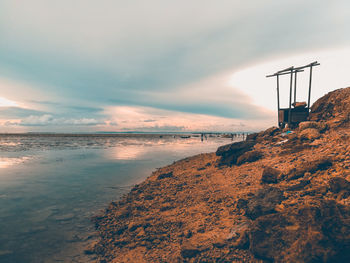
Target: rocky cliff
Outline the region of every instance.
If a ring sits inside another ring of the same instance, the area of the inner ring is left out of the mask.
[[[99,262],[297,262],[350,262],[350,96],[350,87],[329,93],[314,103],[310,117],[311,121],[301,123],[297,129],[290,131],[273,127],[265,131],[248,136],[247,141],[220,147],[216,153],[204,154],[184,159],[156,171],[144,182],[136,186],[118,202],[112,202],[103,214],[94,219],[101,239],[86,252],[95,253]]]

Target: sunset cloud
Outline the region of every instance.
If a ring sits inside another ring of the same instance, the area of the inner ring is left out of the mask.
[[[105,0],[97,1],[57,1],[35,0],[31,1],[3,0],[0,4],[0,97],[7,99],[0,106],[3,120],[20,120],[23,125],[27,124],[27,130],[57,128],[62,123],[61,129],[68,131],[74,126],[81,126],[90,131],[98,130],[104,125],[112,130],[123,123],[107,113],[110,108],[130,107],[134,109],[148,109],[141,122],[133,116],[138,125],[129,122],[127,129],[163,129],[175,126],[163,123],[157,114],[161,113],[174,120],[178,129],[189,129],[188,122],[198,122],[197,128],[208,129],[215,127],[227,128],[222,122],[244,123],[250,127],[262,127],[259,122],[272,123],[276,117],[272,112],[275,108],[274,83],[264,77],[271,70],[276,70],[298,54],[313,54],[306,60],[320,60],[322,68],[331,67],[336,68],[340,61],[349,61],[349,55],[340,55],[333,59],[327,59],[327,55],[318,56],[350,45],[349,29],[350,19],[346,11],[350,9],[350,2],[341,0],[334,2],[313,0],[305,2],[300,0],[285,3],[277,0],[243,2],[238,0],[208,1],[163,1],[159,0],[126,2]],[[329,81],[343,79],[348,74],[340,70],[331,74],[318,74],[315,79],[321,87],[312,94],[314,100],[319,94],[340,87]],[[188,116],[207,116],[198,119]],[[255,69],[261,64],[260,70]]]
[[[273,120],[261,119],[263,120],[257,120],[253,123],[248,120],[243,120],[231,118],[218,117],[209,115],[201,114],[186,113],[174,111],[164,110],[148,107],[113,106],[106,109],[105,114],[110,117],[113,122],[118,124],[110,128],[120,131],[182,131],[222,131],[227,132],[232,131],[251,131],[263,128],[266,124],[271,125],[273,124]],[[150,122],[150,116],[152,119]]]

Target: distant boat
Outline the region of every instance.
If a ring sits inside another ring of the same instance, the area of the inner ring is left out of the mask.
[[[189,135],[183,135],[185,136],[180,136],[180,138],[187,139],[192,137]]]

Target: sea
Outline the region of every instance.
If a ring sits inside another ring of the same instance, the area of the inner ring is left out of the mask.
[[[86,246],[98,238],[93,224],[92,217],[98,215],[111,201],[116,200],[126,193],[135,185],[146,179],[152,172],[158,168],[183,158],[201,153],[214,152],[219,146],[241,140],[241,137],[228,138],[220,134],[207,135],[202,137],[198,134],[149,134],[1,134],[0,139],[0,262],[4,263],[49,262],[91,262],[91,256],[84,253]]]

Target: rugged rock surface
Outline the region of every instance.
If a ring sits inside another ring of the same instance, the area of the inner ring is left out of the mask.
[[[281,176],[281,171],[277,170],[279,169],[273,168],[268,166],[264,168],[262,173],[261,182],[262,184],[266,184],[277,183]]]
[[[231,165],[229,166],[236,164],[239,157],[245,153],[251,150],[255,144],[255,142],[251,141],[240,141],[242,142],[238,142],[222,146],[217,149],[216,154],[217,156],[221,156],[219,163],[221,165]]]
[[[336,127],[340,126],[349,122],[350,118],[350,113],[349,109],[350,101],[350,91],[349,87],[344,89],[339,89],[331,92],[327,94],[318,100],[312,105],[311,110],[310,119],[313,121],[323,122],[325,121],[332,127]]]
[[[350,241],[350,223],[349,225],[350,210],[348,206],[344,206],[332,200],[327,200],[315,198],[306,203],[302,203],[295,207],[288,207],[285,211],[260,217],[254,221],[249,233],[250,245],[250,251],[257,257],[269,260],[275,260],[281,262],[349,262],[350,258],[350,253],[349,249]]]
[[[240,165],[247,162],[254,162],[262,158],[263,157],[263,153],[260,151],[254,150],[252,151],[246,152],[237,158],[237,165]]]
[[[303,130],[302,130],[299,135],[300,140],[301,139],[310,140],[314,140],[319,138],[320,137],[320,133],[319,133],[318,129],[312,128],[308,128]]]
[[[265,187],[259,190],[258,190],[256,194],[252,197],[248,199],[246,205],[242,206],[245,211],[245,215],[251,219],[255,219],[261,216],[274,213],[277,211],[275,209],[276,205],[280,204],[284,198],[283,193],[280,189],[273,187]]]
[[[100,234],[100,240],[89,252],[94,251],[101,262],[297,262],[350,262],[350,124],[349,120],[350,102],[350,88],[331,92],[316,102],[312,108],[311,118],[315,122],[306,122],[288,134],[276,128],[248,136],[249,141],[220,147],[216,153],[203,154],[185,159],[157,170],[144,182],[136,186],[118,202],[112,202],[103,214],[95,218],[96,227]],[[300,136],[306,129],[317,129],[319,137]],[[255,151],[261,153],[263,157],[253,161],[248,156]]]

